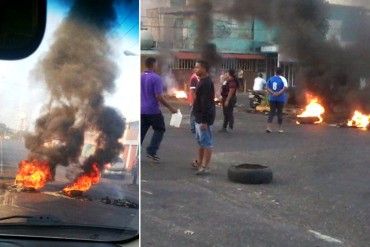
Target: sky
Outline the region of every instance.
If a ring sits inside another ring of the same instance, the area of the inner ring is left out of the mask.
[[[21,60],[11,61],[0,60],[0,123],[5,123],[8,127],[16,129],[19,127],[21,119],[25,119],[26,124],[32,129],[35,121],[38,117],[42,107],[48,99],[46,87],[42,81],[35,83],[31,72],[34,68],[41,57],[46,54],[53,41],[53,33],[61,23],[67,14],[72,1],[60,0],[49,0],[48,2],[46,31],[42,42],[37,50],[30,56]],[[139,120],[140,104],[139,82],[140,70],[140,56],[126,56],[123,51],[128,51],[140,55],[139,29],[139,5],[138,0],[121,1],[117,13],[117,22],[110,32],[108,32],[108,37],[113,48],[113,57],[120,69],[120,75],[115,82],[117,91],[113,94],[106,94],[106,104],[117,108],[126,119],[128,121],[134,121]]]

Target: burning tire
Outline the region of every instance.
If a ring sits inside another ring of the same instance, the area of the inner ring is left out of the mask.
[[[261,165],[255,164],[239,164],[241,165],[231,166],[228,170],[228,176],[229,180],[230,180],[237,183],[252,184],[266,184],[271,182],[273,178],[273,174],[271,169],[269,167]]]

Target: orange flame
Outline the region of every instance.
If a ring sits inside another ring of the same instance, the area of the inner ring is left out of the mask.
[[[29,188],[39,189],[45,186],[46,183],[53,180],[49,165],[47,161],[45,160],[36,160],[30,161],[24,160],[19,163],[19,166],[18,173],[15,180],[16,184],[23,184],[24,187]]]
[[[325,111],[324,107],[320,104],[318,98],[312,98],[309,95],[308,98],[311,98],[307,106],[305,107],[305,111],[303,112],[299,115],[296,116],[299,117],[317,117],[320,119],[314,123],[317,124],[322,123],[323,119],[321,116]]]
[[[173,93],[176,98],[180,99],[181,98],[185,98],[186,100],[187,96],[187,95],[185,91],[183,91],[175,90]]]
[[[66,195],[70,196],[72,195],[72,191],[80,191],[84,192],[90,189],[91,186],[98,183],[100,180],[100,175],[101,177],[100,171],[96,163],[95,163],[92,170],[88,174],[84,174],[79,177],[75,183],[71,185],[64,188],[63,191]]]
[[[355,112],[351,120],[348,120],[347,125],[353,127],[361,128],[365,128],[369,125],[370,121],[370,115],[365,115],[363,114],[359,111],[355,111]]]

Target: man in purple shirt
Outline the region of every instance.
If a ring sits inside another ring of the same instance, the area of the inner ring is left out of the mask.
[[[141,145],[149,128],[152,127],[154,131],[151,141],[147,149],[147,157],[155,162],[159,162],[160,160],[157,153],[165,131],[165,127],[164,118],[160,110],[159,102],[169,109],[172,113],[176,113],[178,111],[170,105],[168,103],[163,96],[163,85],[161,77],[154,72],[157,70],[157,62],[155,58],[150,57],[146,59],[145,64],[147,70],[141,74]]]

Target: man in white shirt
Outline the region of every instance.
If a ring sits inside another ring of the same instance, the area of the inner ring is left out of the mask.
[[[253,90],[256,91],[260,91],[264,90],[265,84],[266,86],[266,82],[263,78],[263,75],[260,73],[254,80]]]

